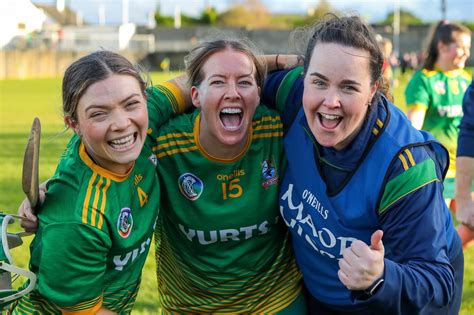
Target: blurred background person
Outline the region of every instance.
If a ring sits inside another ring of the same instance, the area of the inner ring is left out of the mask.
[[[454,197],[455,162],[458,133],[458,128],[462,115],[462,99],[471,79],[468,73],[464,70],[466,61],[469,57],[471,44],[471,31],[461,24],[451,23],[444,20],[437,23],[430,37],[425,59],[420,70],[416,71],[405,90],[405,96],[408,110],[407,115],[414,126],[418,129],[422,129],[430,132],[448,149],[450,157],[450,166],[444,184],[444,198],[453,211],[456,206],[451,201]]]

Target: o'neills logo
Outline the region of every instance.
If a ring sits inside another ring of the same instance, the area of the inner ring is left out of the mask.
[[[122,208],[119,215],[117,223],[117,230],[120,235],[122,238],[126,238],[130,235],[133,225],[133,220],[131,210],[130,208]]]
[[[178,179],[178,185],[181,193],[189,200],[193,201],[199,198],[203,191],[204,186],[202,180],[198,178],[198,177],[191,173],[183,173]]]

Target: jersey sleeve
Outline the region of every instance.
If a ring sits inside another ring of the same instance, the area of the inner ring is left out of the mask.
[[[381,228],[384,232],[383,240],[386,250],[385,257],[384,283],[378,292],[367,300],[355,300],[362,304],[368,303],[375,309],[389,313],[398,314],[418,314],[427,304],[442,307],[449,303],[454,291],[454,271],[449,259],[446,229],[447,223],[448,214],[442,193],[442,178],[445,165],[437,164],[430,158],[431,152],[425,146],[403,150],[393,164],[381,203]]]
[[[302,100],[304,84],[303,83],[303,67],[297,67],[293,69],[273,72],[267,76],[262,94],[262,103],[280,112],[285,130],[289,128],[293,122],[299,110],[302,106]]]
[[[463,156],[474,157],[474,83],[471,84],[466,91],[463,101],[463,113],[464,115],[461,121],[459,129],[460,129],[458,140],[457,156]]]
[[[104,276],[106,269],[106,258],[111,245],[110,240],[105,233],[90,226],[74,222],[49,223],[42,231],[42,246],[38,277],[38,291],[57,306],[66,312],[90,313],[94,310],[100,309],[102,302],[102,293],[104,289]]]
[[[430,97],[428,89],[425,81],[423,78],[423,74],[421,70],[415,73],[409,82],[405,90],[406,105],[408,109],[422,109],[426,110],[429,106],[430,102]]]
[[[185,99],[180,90],[174,83],[167,82],[162,84],[151,87],[147,89],[147,101],[149,120],[149,134],[155,134],[160,127],[162,125],[178,114],[183,113],[186,109]]]

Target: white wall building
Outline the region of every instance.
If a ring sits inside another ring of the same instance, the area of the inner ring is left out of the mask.
[[[38,31],[42,29],[42,26],[46,18],[45,14],[28,0],[0,0],[0,48],[2,48],[8,44],[15,36],[25,36],[34,31]]]

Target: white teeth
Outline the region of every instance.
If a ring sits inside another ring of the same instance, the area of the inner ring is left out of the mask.
[[[127,136],[122,138],[109,141],[110,144],[114,147],[118,149],[125,147],[130,144],[133,143],[134,139],[134,134],[131,134]]]
[[[329,120],[333,120],[340,119],[341,117],[337,115],[333,115],[322,113],[319,114],[324,118]]]
[[[239,108],[225,108],[221,110],[221,113],[226,114],[239,114],[243,111]]]

